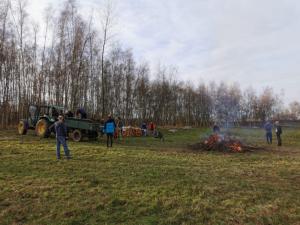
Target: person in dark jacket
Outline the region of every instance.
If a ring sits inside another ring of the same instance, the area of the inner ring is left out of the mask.
[[[116,124],[115,121],[109,113],[108,118],[104,125],[104,132],[106,133],[107,137],[107,147],[112,147],[113,141],[113,136],[116,128]]]
[[[142,134],[143,136],[147,136],[147,125],[144,121],[141,126]]]
[[[70,153],[67,144],[66,139],[67,141],[67,128],[65,124],[64,123],[64,117],[61,115],[59,115],[57,123],[56,121],[54,127],[55,125],[56,141],[56,153],[57,159],[59,159],[61,158],[60,153],[60,145],[62,145],[64,149],[65,157],[66,155],[67,159],[70,159]]]
[[[267,121],[264,126],[264,128],[266,132],[266,139],[268,144],[272,144],[272,132],[273,126],[271,122],[269,121]]]
[[[72,111],[71,110],[67,110],[65,113],[65,116],[69,118],[75,117],[74,116],[74,115]]]
[[[87,115],[86,111],[82,108],[80,108],[76,110],[76,117],[80,118],[81,119],[87,119]]]
[[[52,117],[56,118],[54,119],[57,120],[58,119],[59,113],[56,108],[52,107],[51,109],[52,113]]]
[[[220,127],[216,124],[214,124],[213,129],[213,133],[217,133],[216,134],[220,133]]]
[[[276,121],[275,124],[276,128],[276,132],[275,130],[277,139],[278,146],[282,146],[282,141],[281,137],[282,131],[282,127],[280,125],[279,121]]]

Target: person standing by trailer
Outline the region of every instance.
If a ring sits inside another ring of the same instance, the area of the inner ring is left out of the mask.
[[[266,132],[266,139],[268,144],[272,144],[272,132],[273,126],[271,122],[269,121],[267,121],[264,126],[264,128]]]
[[[61,158],[60,153],[60,145],[62,145],[63,146],[65,155],[67,159],[71,159],[70,154],[67,144],[67,128],[64,122],[64,118],[61,114],[59,117],[58,115],[58,121],[54,123],[55,128],[56,138],[56,153],[57,159],[59,159]]]
[[[71,118],[75,116],[74,115],[72,111],[71,110],[67,110],[65,113],[65,115],[67,118]]]
[[[110,113],[108,116],[108,118],[104,125],[104,132],[106,133],[107,137],[107,147],[112,147],[113,141],[113,136],[116,128],[116,124],[114,119],[112,117]]]
[[[282,132],[282,128],[278,120],[277,122],[276,120],[275,124],[276,128],[275,133],[276,133],[277,141],[278,146],[282,146],[282,141],[281,136]]]
[[[80,108],[76,110],[76,117],[82,119],[87,119],[87,115],[86,111],[82,108]]]

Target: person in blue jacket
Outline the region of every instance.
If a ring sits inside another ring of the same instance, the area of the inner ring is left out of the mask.
[[[113,136],[116,128],[116,124],[115,121],[109,113],[108,118],[104,125],[104,132],[106,133],[107,137],[107,147],[112,147],[113,141]]]
[[[266,139],[268,144],[272,144],[272,132],[273,126],[271,122],[269,121],[268,121],[264,124],[264,128],[266,132]]]
[[[61,158],[60,153],[60,145],[62,145],[64,149],[64,152],[67,159],[70,159],[70,152],[68,148],[66,140],[67,140],[67,128],[64,122],[64,118],[61,114],[59,117],[58,115],[58,121],[54,124],[56,136],[56,141],[57,145],[56,152],[57,159],[59,159]]]

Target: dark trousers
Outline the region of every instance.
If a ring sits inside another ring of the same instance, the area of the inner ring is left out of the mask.
[[[112,147],[113,141],[113,133],[107,133],[107,147],[111,147]],[[110,146],[109,145],[110,143]]]
[[[268,144],[272,144],[272,132],[267,132],[266,135],[267,142]]]
[[[281,135],[279,134],[275,135],[277,136],[277,140],[278,146],[282,146],[282,142]]]

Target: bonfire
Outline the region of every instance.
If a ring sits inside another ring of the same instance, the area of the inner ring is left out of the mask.
[[[258,149],[256,146],[253,146],[247,145],[243,143],[237,138],[233,137],[228,134],[223,135],[223,134],[216,133],[209,136],[209,137],[205,139],[201,142],[189,146],[194,150],[214,151],[227,152],[232,152],[236,153],[241,152],[252,151]]]

